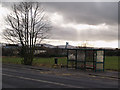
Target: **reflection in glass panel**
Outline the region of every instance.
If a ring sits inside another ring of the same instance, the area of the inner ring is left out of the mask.
[[[73,61],[69,61],[68,63],[68,67],[75,67],[75,62]]]
[[[97,51],[97,55],[99,56],[103,56],[104,52],[102,51]]]
[[[103,69],[103,63],[99,63],[97,64],[96,65],[96,69]]]
[[[84,68],[84,62],[77,62],[77,68]]]
[[[75,56],[76,52],[75,50],[69,50],[68,57],[69,60],[75,60]]]
[[[97,62],[103,62],[103,58],[104,52],[102,51],[97,51]]]
[[[103,56],[97,56],[97,62],[103,62]]]
[[[94,68],[93,67],[93,62],[86,62],[86,67]]]
[[[93,61],[94,59],[93,60],[94,56],[93,58],[94,51],[93,50],[90,50],[86,51],[86,61]]]
[[[85,51],[80,50],[78,51],[77,52],[77,60],[80,61],[85,61]]]

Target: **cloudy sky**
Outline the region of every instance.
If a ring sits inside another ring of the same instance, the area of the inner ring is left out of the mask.
[[[118,47],[118,3],[116,2],[46,2],[42,2],[42,7],[44,7],[46,14],[47,15],[48,15],[50,20],[53,27],[50,33],[51,35],[51,37],[44,41],[50,44],[57,45],[65,45],[66,42],[69,42],[70,45],[80,46],[85,42],[89,43],[88,44],[88,46],[103,47],[114,47],[114,48]],[[0,12],[1,10],[0,16],[0,20],[1,32],[4,27],[3,23],[4,19],[3,17],[5,17],[10,11],[10,6],[13,4],[7,3],[4,3],[0,4]],[[1,42],[5,42],[2,40],[1,38]]]

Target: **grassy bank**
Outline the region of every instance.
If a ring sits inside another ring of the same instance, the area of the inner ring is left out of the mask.
[[[118,57],[116,56],[106,56],[105,59],[105,69],[108,70],[118,70]],[[52,66],[54,63],[54,58],[34,58],[33,63],[33,65],[39,66],[52,67]],[[22,58],[18,57],[3,57],[2,60],[3,63],[8,63],[21,64],[21,62]],[[63,57],[64,58],[59,58],[58,60],[58,64],[61,64],[66,65],[67,63],[67,58]]]

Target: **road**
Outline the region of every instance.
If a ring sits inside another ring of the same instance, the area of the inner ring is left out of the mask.
[[[104,78],[96,77],[92,76],[82,75],[78,77],[71,76],[64,73],[64,75],[58,75],[54,73],[53,74],[47,73],[49,71],[45,70],[37,70],[29,68],[25,68],[20,66],[8,65],[3,65],[2,74],[2,88],[118,88],[118,80],[116,79]]]

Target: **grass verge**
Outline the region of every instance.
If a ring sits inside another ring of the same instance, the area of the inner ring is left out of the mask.
[[[118,56],[106,56],[105,59],[105,70],[110,70],[120,71],[120,70],[118,70]],[[53,57],[51,58],[34,58],[33,62],[33,66],[39,66],[52,67],[53,64],[54,66],[54,58]],[[2,57],[2,63],[10,63],[17,64],[21,64],[21,62],[22,58],[18,57]],[[58,64],[61,65],[59,64],[66,65],[67,63],[67,58],[66,57],[62,57],[58,59]]]

